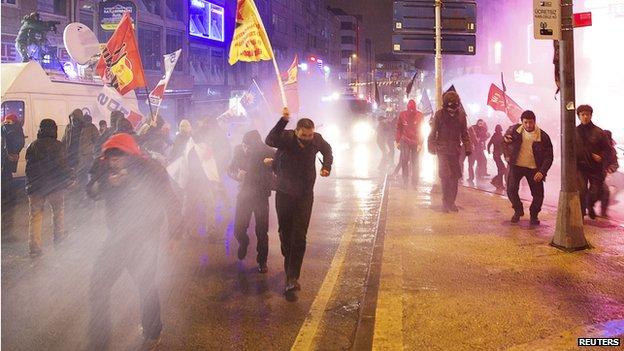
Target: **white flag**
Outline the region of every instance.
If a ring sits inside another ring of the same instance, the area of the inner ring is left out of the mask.
[[[179,49],[172,53],[164,55],[164,62],[165,74],[158,83],[154,89],[150,92],[149,97],[152,105],[159,106],[162,101],[166,87],[169,81],[181,53],[181,49]]]

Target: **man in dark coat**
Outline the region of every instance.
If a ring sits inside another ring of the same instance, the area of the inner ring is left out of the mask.
[[[403,182],[403,187],[407,188],[411,176],[411,183],[412,187],[416,188],[419,181],[419,156],[423,141],[421,134],[421,128],[423,120],[423,114],[416,109],[416,104],[414,100],[409,100],[406,111],[401,112],[397,121],[396,138],[396,146],[400,149],[401,153],[400,159],[401,159]]]
[[[29,250],[32,257],[40,256],[42,252],[41,248],[42,244],[41,236],[43,220],[43,213],[45,202],[49,203],[52,209],[54,232],[54,242],[59,244],[66,236],[64,225],[64,191],[75,182],[73,174],[67,163],[66,154],[64,146],[57,138],[57,126],[53,119],[42,119],[36,140],[28,146],[26,153],[26,189],[29,199]]]
[[[69,116],[69,124],[66,126],[64,134],[61,141],[63,142],[67,156],[68,163],[70,167],[77,171],[79,170],[81,152],[80,148],[82,131],[84,123],[83,117],[83,112],[79,109],[75,109]]]
[[[507,190],[507,194],[514,210],[514,214],[511,219],[511,223],[517,223],[524,214],[523,205],[518,193],[520,181],[523,177],[527,179],[533,199],[530,208],[530,225],[540,225],[538,215],[541,210],[544,198],[544,182],[547,174],[553,162],[553,146],[550,138],[547,133],[539,128],[536,123],[536,116],[532,111],[528,110],[522,113],[521,118],[522,124],[517,124],[509,128],[504,137],[506,153],[508,160],[509,168]]]
[[[593,124],[592,120],[593,112],[593,108],[588,105],[580,105],[577,109],[577,115],[581,123],[576,127],[576,151],[579,187],[581,203],[581,209],[583,216],[588,214],[591,219],[596,219],[596,214],[594,210],[594,206],[599,197],[600,191],[603,187],[606,176],[604,164],[605,160],[612,159],[612,155],[613,150],[608,137],[602,129]]]
[[[110,117],[110,128],[108,128],[101,134],[99,138],[96,146],[97,154],[101,153],[101,147],[109,138],[115,134],[117,126],[118,121],[124,117],[123,113],[117,110],[111,112]]]
[[[22,127],[16,115],[11,113],[3,117],[1,132],[2,153],[1,166],[1,184],[3,235],[3,239],[11,240],[15,239],[9,228],[13,225],[13,220],[15,212],[14,206],[17,198],[15,185],[13,181],[13,175],[17,170],[20,152],[24,148],[25,140]]]
[[[156,346],[160,341],[162,326],[160,314],[160,303],[156,281],[156,273],[160,241],[163,235],[173,240],[177,234],[180,214],[178,201],[174,193],[166,170],[157,162],[143,155],[133,137],[125,132],[111,137],[102,147],[103,153],[97,172],[92,172],[92,178],[87,186],[88,195],[96,200],[103,200],[105,205],[105,216],[108,232],[101,251],[94,264],[90,289],[91,313],[89,327],[89,350],[100,350],[107,349],[111,332],[109,303],[112,288],[125,269],[129,272],[139,289],[140,295],[141,322],[144,339],[150,348]]]
[[[497,175],[492,179],[491,184],[495,186],[498,189],[504,189],[504,180],[506,172],[506,168],[504,163],[502,159],[503,156],[504,138],[502,134],[502,125],[496,125],[494,135],[490,139],[487,148],[488,153],[493,155],[493,158],[497,167]],[[493,154],[492,152],[492,146],[493,148]]]
[[[433,154],[437,154],[439,173],[443,195],[443,212],[447,213],[450,211],[457,212],[459,208],[455,205],[458,189],[458,182],[462,175],[460,160],[460,154],[463,152],[466,156],[470,156],[472,148],[468,132],[466,115],[461,107],[459,95],[453,91],[448,91],[443,96],[443,108],[435,113],[433,120],[432,127],[428,140],[429,151]]]
[[[284,130],[290,119],[288,109],[284,108],[282,117],[268,135],[265,144],[278,149],[273,165],[277,175],[276,209],[278,217],[281,246],[286,274],[286,285],[284,293],[287,300],[292,301],[297,300],[296,291],[300,289],[298,281],[306,247],[306,237],[311,215],[313,200],[313,190],[316,178],[316,156],[319,151],[323,156],[322,167],[320,173],[321,177],[329,177],[333,160],[333,156],[331,147],[320,134],[314,132],[315,127],[312,120],[305,118],[298,120],[296,130]]]
[[[240,190],[237,197],[235,219],[235,236],[239,243],[238,258],[241,260],[245,258],[249,241],[247,231],[252,212],[255,219],[255,231],[257,239],[257,255],[258,271],[265,274],[268,270],[267,264],[268,250],[269,208],[269,198],[273,183],[273,173],[271,167],[275,151],[263,143],[260,134],[256,129],[244,135],[242,144],[236,147],[233,158],[228,168],[228,175],[240,183]]]

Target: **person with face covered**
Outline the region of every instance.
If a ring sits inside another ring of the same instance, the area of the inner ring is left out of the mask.
[[[249,240],[247,230],[253,213],[255,220],[255,230],[257,241],[257,256],[258,272],[263,273],[268,272],[267,262],[268,252],[269,206],[269,202],[273,181],[273,173],[271,166],[275,153],[273,149],[264,144],[258,131],[254,130],[248,132],[244,135],[242,144],[235,148],[234,155],[228,168],[228,175],[240,183],[240,190],[236,201],[235,224],[234,234],[239,243],[238,257],[241,261],[246,257]]]
[[[505,148],[505,155],[508,160],[509,170],[507,188],[507,194],[514,210],[511,222],[515,223],[519,222],[520,217],[524,216],[524,208],[518,193],[521,179],[526,178],[533,198],[530,208],[530,225],[540,225],[538,215],[541,210],[544,198],[544,182],[547,174],[553,162],[553,146],[550,138],[547,133],[537,126],[535,114],[528,109],[521,114],[521,124],[516,124],[508,129],[504,136]]]
[[[593,108],[589,105],[580,105],[577,109],[577,115],[581,123],[576,127],[576,151],[578,179],[581,204],[581,209],[583,216],[588,215],[592,219],[596,218],[594,207],[599,198],[600,192],[604,185],[606,175],[604,163],[613,158],[612,154],[614,150],[606,133],[592,122],[593,112]]]
[[[61,140],[65,147],[68,163],[70,167],[77,171],[79,170],[80,157],[81,155],[80,144],[83,126],[84,126],[83,113],[80,109],[75,109],[69,116],[69,124],[66,126],[64,134]]]
[[[406,111],[401,112],[398,119],[396,133],[396,147],[400,149],[401,153],[400,159],[401,159],[403,182],[403,187],[407,188],[410,178],[412,187],[416,188],[419,180],[419,154],[422,147],[421,127],[423,120],[423,116],[421,112],[416,109],[416,104],[414,100],[409,100]]]
[[[504,163],[502,159],[503,155],[504,138],[502,134],[502,130],[503,130],[501,125],[496,125],[494,134],[491,138],[487,146],[487,150],[489,154],[492,154],[492,146],[493,148],[493,158],[497,167],[497,175],[492,179],[491,184],[495,186],[498,189],[504,189],[504,180],[506,172],[506,168]]]
[[[462,175],[460,160],[460,156],[463,152],[467,157],[472,153],[472,147],[468,133],[466,114],[461,107],[459,95],[453,91],[448,91],[443,96],[443,108],[435,113],[432,124],[432,128],[428,140],[429,151],[438,156],[438,162],[439,174],[443,195],[443,212],[457,212],[458,208],[455,203],[458,190],[458,182]]]
[[[485,154],[487,140],[490,136],[486,123],[483,119],[479,119],[476,124],[470,127],[474,130],[475,140],[473,151],[473,156],[476,162],[476,173],[477,177],[482,178],[488,176],[487,171],[487,160]]]
[[[150,349],[159,343],[162,327],[160,312],[160,303],[156,281],[156,273],[160,241],[164,233],[169,240],[174,240],[178,233],[180,213],[178,201],[165,168],[142,153],[133,137],[125,132],[111,136],[102,147],[103,154],[100,158],[103,162],[105,169],[92,178],[87,187],[87,194],[95,200],[103,200],[105,207],[105,218],[108,231],[100,252],[94,263],[90,288],[91,313],[88,330],[90,343],[88,349],[97,350],[107,349],[111,337],[110,312],[110,299],[112,287],[124,271],[128,271],[139,289],[140,297],[141,325],[146,344]]]
[[[279,232],[286,276],[285,296],[288,301],[297,301],[296,291],[301,289],[298,281],[306,247],[306,237],[311,215],[313,200],[313,190],[316,178],[316,156],[319,151],[323,157],[320,174],[322,178],[330,175],[333,159],[332,148],[323,138],[320,134],[314,132],[315,126],[312,120],[305,118],[299,119],[295,130],[285,130],[290,118],[288,109],[284,108],[283,115],[266,138],[266,144],[277,149],[273,168],[277,175],[276,208],[279,225]]]

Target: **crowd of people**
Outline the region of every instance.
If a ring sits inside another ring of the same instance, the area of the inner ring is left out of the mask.
[[[530,223],[537,226],[540,222],[538,216],[544,200],[544,182],[554,159],[552,142],[548,134],[538,126],[536,114],[529,110],[522,112],[520,123],[508,127],[506,132],[499,123],[491,135],[484,119],[478,119],[475,124],[469,126],[467,115],[456,92],[450,91],[443,95],[443,108],[430,117],[431,132],[428,138],[428,151],[437,156],[438,168],[442,191],[442,208],[444,212],[456,212],[460,209],[455,205],[457,186],[467,172],[467,183],[473,187],[476,181],[483,181],[489,177],[486,153],[491,154],[497,170],[490,182],[497,190],[506,192],[514,211],[511,221],[516,224],[525,213],[519,194],[521,178],[526,178],[533,199],[530,209]],[[596,219],[595,203],[601,201],[601,216],[608,219],[608,211],[610,191],[605,181],[606,177],[618,170],[617,152],[610,131],[601,129],[592,123],[593,109],[588,105],[579,105],[576,112],[580,122],[576,130],[576,149],[578,189],[581,197],[581,212],[592,219]],[[419,161],[424,142],[422,135],[423,114],[417,110],[415,100],[409,100],[406,110],[396,115],[390,112],[379,118],[377,144],[382,154],[380,168],[394,167],[392,174],[395,178],[402,171],[403,189],[418,185]],[[400,151],[399,163],[395,165],[394,147]]]
[[[53,241],[56,246],[68,237],[64,219],[66,195],[82,207],[98,201],[102,201],[107,231],[103,245],[96,257],[91,279],[90,296],[89,349],[104,349],[110,341],[110,291],[124,270],[130,274],[140,292],[141,322],[144,337],[148,345],[158,345],[161,333],[160,302],[156,285],[156,270],[160,245],[163,240],[173,247],[177,238],[198,234],[198,212],[203,212],[199,217],[214,217],[214,205],[218,197],[224,195],[223,177],[228,176],[240,183],[234,215],[234,235],[239,243],[238,258],[244,260],[250,240],[246,232],[253,214],[257,241],[257,269],[259,273],[268,273],[269,196],[275,191],[281,249],[284,259],[285,282],[284,295],[288,301],[296,301],[300,274],[306,247],[306,237],[313,205],[313,189],[316,177],[317,152],[323,155],[320,177],[329,177],[333,161],[332,148],[315,130],[314,122],[306,118],[299,119],[294,130],[285,129],[291,117],[287,109],[264,141],[257,129],[247,132],[231,156],[228,138],[213,118],[193,122],[181,120],[174,140],[170,140],[166,123],[158,116],[137,129],[119,111],[111,112],[110,127],[102,120],[96,128],[90,116],[77,109],[70,114],[63,136],[59,138],[58,126],[53,119],[41,119],[36,139],[26,149],[26,192],[29,203],[28,243],[30,256],[35,259],[43,254],[42,233],[44,206],[48,203],[52,209]],[[2,158],[3,204],[15,205],[14,192],[11,182],[25,138],[16,115],[8,115],[3,120],[2,133],[3,151]]]

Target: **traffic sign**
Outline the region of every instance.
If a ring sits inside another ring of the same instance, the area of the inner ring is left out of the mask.
[[[393,34],[393,52],[399,54],[435,54],[435,33],[414,33],[412,34]],[[442,55],[476,55],[476,34],[442,34]]]
[[[435,30],[435,1],[394,1],[394,30],[396,33],[427,32]],[[442,24],[442,32],[476,33],[476,26],[477,4],[473,1],[467,1],[449,2],[445,1],[441,10]]]
[[[574,27],[581,27],[592,26],[592,13],[590,12],[584,12],[580,13],[577,13],[573,14]]]
[[[561,0],[549,0],[545,1],[539,0],[533,0],[534,28],[534,39],[551,40],[561,40]]]

